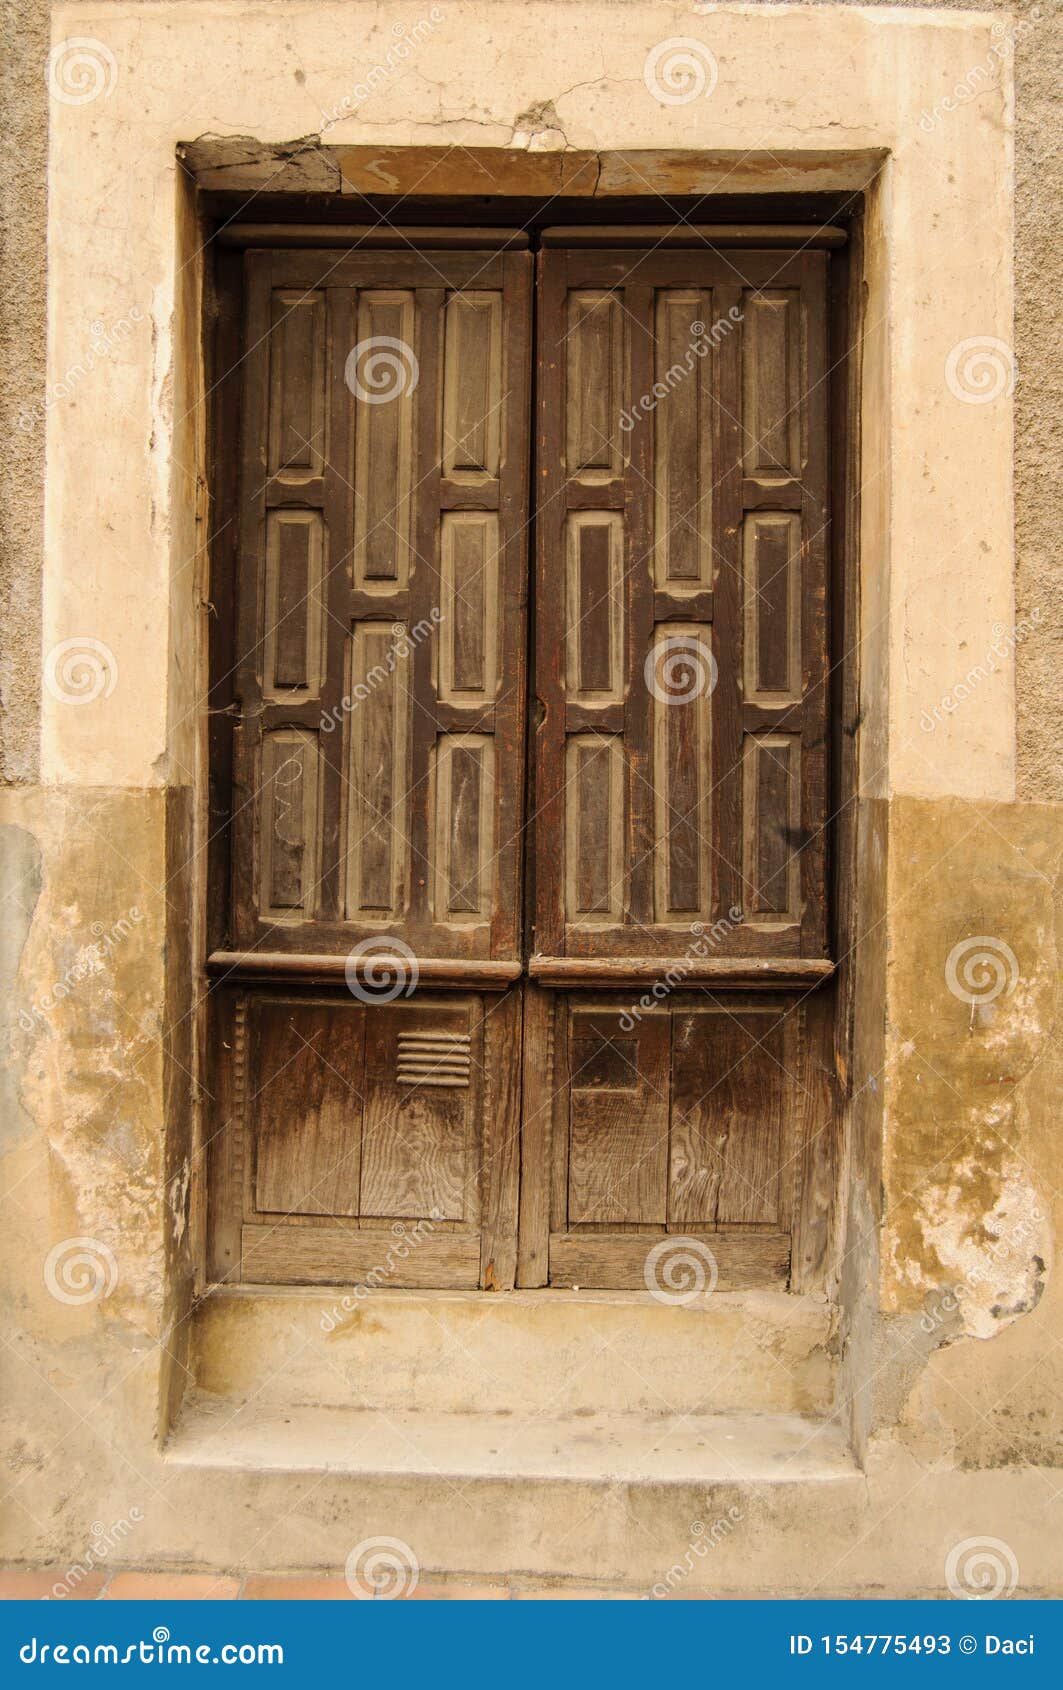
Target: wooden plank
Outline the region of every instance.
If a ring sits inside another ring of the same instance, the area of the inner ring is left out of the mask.
[[[333,953],[311,953],[302,948],[292,952],[263,950],[237,951],[216,950],[207,958],[207,970],[212,976],[246,980],[270,980],[280,983],[293,981],[344,980],[349,972],[353,978],[363,978],[387,959],[386,938],[382,938],[380,952],[360,961],[348,957],[350,929],[345,927],[346,947]],[[426,983],[474,986],[487,990],[500,990],[521,975],[521,963],[502,960],[418,957],[418,977]],[[395,951],[394,958],[408,966],[408,958]]]
[[[260,821],[258,902],[262,912],[282,919],[313,914],[316,894],[320,799],[318,736],[300,728],[270,730],[262,738],[258,812]]]
[[[269,1214],[357,1215],[359,1207],[365,1009],[355,1002],[272,999],[252,1003],[250,1017],[251,1095],[249,1101],[249,1124],[255,1155],[254,1193],[256,1211]]]
[[[429,257],[410,248],[385,251],[368,247],[351,250],[342,247],[330,249],[276,250],[269,253],[275,285],[303,290],[321,288],[359,288],[387,292],[443,283],[453,289],[472,287],[488,289],[498,285],[507,255],[501,251],[471,251],[465,242],[460,249]]]
[[[744,622],[744,700],[761,705],[781,705],[800,701],[802,685],[801,596],[800,562],[801,548],[801,518],[798,512],[749,512],[744,519],[743,562]]]
[[[412,441],[413,463],[412,516],[413,553],[410,576],[410,618],[415,626],[429,627],[440,604],[438,471],[441,452],[441,394],[444,291],[440,286],[419,286],[415,293],[419,385],[416,397],[416,425]],[[408,899],[403,936],[416,949],[421,949],[433,922],[431,883],[435,848],[431,785],[435,740],[434,710],[437,698],[438,656],[433,637],[417,641],[410,655],[411,684],[408,705],[409,758],[402,849],[409,859]]]
[[[323,650],[324,530],[321,511],[303,509],[269,510],[266,525],[265,631],[263,667],[263,694],[272,700],[289,699],[293,691],[313,699],[320,689]]]
[[[450,479],[476,482],[498,478],[501,429],[502,296],[500,291],[470,290],[450,295],[445,305],[442,473]]]
[[[358,706],[348,714],[348,799],[345,855],[347,868],[346,913],[349,920],[401,920],[407,895],[406,816],[408,786],[409,681],[410,643],[396,637],[393,623],[367,621],[356,625],[351,640],[349,697]]]
[[[650,957],[620,956],[604,958],[567,956],[553,957],[536,954],[529,959],[528,974],[544,986],[576,988],[585,985],[639,985],[663,979],[673,971],[690,984],[711,983],[736,987],[785,984],[808,985],[830,978],[835,966],[829,959],[757,956],[727,957],[662,956]]]
[[[479,1162],[477,1138],[481,1111],[482,1050],[479,1029],[473,1026],[473,1003],[430,1003],[419,997],[408,1002],[373,1005],[365,1023],[365,1100],[362,1148],[360,1216],[414,1220],[422,1218],[479,1224],[479,1194],[471,1177]],[[404,1066],[402,1040],[413,1034],[439,1039],[448,1033],[467,1040],[472,1063],[465,1084],[452,1084],[455,1075],[442,1055],[432,1058],[421,1080],[400,1078]]]
[[[799,876],[798,843],[801,823],[800,736],[770,732],[745,735],[743,751],[743,899],[747,922],[778,924],[799,922]]]
[[[555,1009],[552,995],[530,984],[523,989],[523,1095],[520,1128],[520,1178],[518,1252],[516,1283],[521,1289],[545,1286],[549,1275],[550,1194],[553,1151],[552,1128],[555,1103],[554,1056]]]
[[[783,1032],[776,1011],[735,1014],[714,1010],[674,1015],[671,1138],[668,1216],[670,1226],[689,1229],[772,1223],[782,1231],[779,1188],[783,1154],[783,1119],[792,1088],[783,1063]]]
[[[622,910],[624,853],[623,825],[623,752],[619,737],[581,733],[569,736],[566,746],[567,761],[565,854],[566,864],[566,905],[569,922],[587,925],[617,921]]]
[[[649,1014],[631,1030],[624,1030],[617,1012],[575,1010],[570,1021],[570,1118],[568,1223],[662,1222],[666,1219],[668,1143],[670,1018],[667,1014]]]
[[[582,1289],[646,1290],[647,1259],[653,1246],[677,1235],[637,1233],[600,1233],[590,1236],[555,1234],[550,1239],[550,1284],[558,1286],[578,1286]],[[717,1270],[716,1291],[764,1288],[785,1288],[789,1271],[790,1245],[789,1234],[700,1233],[696,1237],[703,1250],[711,1251]],[[676,1238],[676,1252],[681,1250],[682,1240]]]
[[[355,399],[354,582],[367,589],[376,584],[406,585],[411,564],[411,502],[414,483],[413,444],[416,393],[420,372],[416,350],[414,297],[412,291],[394,288],[361,291],[358,306],[358,340],[345,365],[345,380]]]
[[[716,773],[713,788],[713,914],[744,907],[740,851],[742,813],[741,754],[742,740],[741,693],[743,610],[738,549],[743,516],[742,493],[741,336],[745,327],[741,323],[735,332],[723,338],[716,349],[716,381],[714,411],[715,460],[717,473],[714,501],[714,543],[717,562],[715,580],[713,639],[719,667],[717,683],[712,698],[712,744]],[[728,320],[743,311],[744,295],[735,275],[714,290],[714,305],[719,318]],[[745,255],[738,272],[744,273]]]
[[[801,436],[800,297],[796,289],[746,290],[743,314],[743,460],[746,475],[770,478],[800,475],[802,464]]]
[[[532,309],[533,261],[530,254],[516,251],[503,255],[502,460],[500,468],[498,633],[499,669],[494,722],[496,783],[495,790],[493,893],[489,954],[514,958],[522,953],[525,897],[524,867],[527,763],[529,546],[527,514],[530,500]]]
[[[322,762],[322,828],[318,920],[336,923],[343,917],[346,884],[346,830],[348,715],[343,703],[348,683],[349,645],[352,616],[349,538],[353,531],[354,488],[349,470],[353,454],[354,399],[344,379],[347,358],[356,338],[356,299],[352,290],[328,290],[328,433],[330,465],[343,466],[343,474],[326,473],[323,492],[326,552],[324,655],[320,694],[320,731]]]
[[[207,1187],[206,1272],[207,1281],[224,1282],[240,1278],[240,1229],[242,1214],[242,1167],[240,1159],[244,1137],[247,1084],[247,1001],[244,993],[219,990],[210,993],[207,1006],[207,1044],[210,1080],[209,1109],[205,1114],[208,1130],[203,1165]]]
[[[564,426],[566,474],[588,482],[612,478],[620,475],[622,462],[620,424],[622,410],[624,326],[620,299],[608,292],[591,290],[569,293],[567,305],[565,416]]]
[[[848,238],[846,230],[837,225],[740,223],[698,224],[686,222],[679,224],[634,224],[628,225],[550,226],[539,232],[543,246],[581,247],[710,247],[775,246],[805,248],[843,246]]]
[[[624,653],[623,518],[619,512],[584,511],[569,513],[566,524],[565,570],[566,666],[566,697],[571,702],[621,702],[625,691],[623,669]]]
[[[559,992],[553,998],[552,1052],[553,1058],[553,1111],[550,1125],[552,1144],[550,1175],[550,1234],[566,1229],[568,1224],[568,1183],[569,1179],[571,1043],[572,1001]]]
[[[521,1162],[521,1118],[523,1017],[520,991],[512,991],[486,1009],[483,1022],[484,1071],[481,1167],[483,1184],[481,1271],[480,1285],[486,1290],[511,1290],[517,1281],[517,1231]]]
[[[625,574],[628,587],[624,738],[626,827],[625,842],[626,896],[619,914],[621,924],[637,928],[653,920],[656,822],[653,771],[653,698],[646,679],[646,664],[656,637],[654,622],[654,425],[652,415],[627,435],[627,459],[625,467]],[[639,398],[653,391],[655,349],[654,290],[647,278],[637,285],[625,279],[624,300],[628,332],[628,354],[624,403],[630,416]],[[611,948],[611,935],[602,932],[598,949],[606,955]]]
[[[499,583],[500,544],[498,515],[491,511],[444,512],[441,518],[439,661],[438,700],[448,703],[493,703],[498,685]]]
[[[384,146],[377,141],[369,145],[346,145],[335,150],[346,189],[366,198],[386,192],[406,198],[416,195],[511,196],[529,195],[549,200],[568,193],[593,193],[602,173],[599,155],[585,151],[538,152],[533,149],[457,146]]]
[[[320,1284],[419,1289],[475,1289],[479,1280],[480,1242],[478,1231],[467,1234],[429,1230],[431,1222],[420,1228],[365,1230],[291,1224],[245,1224],[242,1229],[242,1280],[249,1284]]]
[[[834,993],[819,1000],[815,996],[802,1006],[799,1106],[795,1151],[796,1197],[792,1226],[793,1240],[791,1290],[804,1295],[825,1290],[836,1228],[838,1163],[836,1078],[832,1058],[833,1023],[835,1016]]]
[[[714,572],[712,520],[712,426],[711,403],[713,297],[711,290],[660,289],[656,296],[655,342],[654,577],[656,588],[676,591],[711,586]],[[633,428],[642,427],[645,420],[636,413]]]
[[[663,623],[654,628],[654,648],[658,659],[654,671],[653,706],[654,866],[654,919],[661,924],[708,914],[711,906],[711,868],[713,760],[711,746],[711,678],[713,670],[709,628],[695,624]]]
[[[828,927],[827,819],[831,812],[828,797],[830,727],[829,702],[828,632],[830,608],[828,599],[830,508],[828,474],[828,379],[826,257],[813,252],[805,257],[806,278],[802,293],[805,315],[802,378],[806,397],[803,423],[806,458],[803,481],[802,524],[803,557],[801,601],[804,698],[801,762],[801,797],[802,831],[799,858],[803,948],[809,951],[826,947]]]
[[[486,922],[490,916],[493,873],[493,823],[495,811],[495,751],[493,734],[439,734],[435,745],[433,783],[436,796],[435,816],[430,855],[436,866],[434,913],[437,923]]]
[[[325,295],[278,288],[272,293],[271,314],[268,437],[268,468],[271,475],[283,475],[288,479],[320,474],[325,452],[324,431]]]
[[[567,483],[559,434],[565,405],[567,362],[562,350],[566,317],[566,253],[541,253],[538,258],[537,318],[539,322],[537,388],[536,584],[535,649],[533,690],[537,703],[534,774],[528,813],[535,817],[534,848],[535,880],[533,926],[535,946],[556,955],[564,952],[568,848],[558,852],[557,841],[566,839],[568,755],[565,742],[566,698],[564,680],[565,622],[564,598],[555,587],[563,572]]]
[[[322,245],[333,247],[342,242],[347,250],[386,247],[406,253],[412,247],[424,250],[501,247],[512,250],[527,247],[530,236],[523,230],[511,230],[486,227],[396,226],[388,222],[372,225],[250,222],[236,219],[217,230],[212,239],[222,246],[239,248],[261,246],[281,249],[287,247],[299,250]]]

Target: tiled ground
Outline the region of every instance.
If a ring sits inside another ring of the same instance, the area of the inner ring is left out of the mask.
[[[155,1572],[119,1569],[89,1573],[71,1590],[66,1567],[32,1569],[0,1569],[0,1599],[40,1599],[60,1593],[66,1599],[135,1599],[155,1601],[181,1599],[253,1599],[354,1600],[343,1576],[291,1575],[252,1575],[230,1576],[201,1573]],[[412,1596],[417,1600],[638,1599],[640,1591],[567,1586],[547,1587],[532,1583],[440,1581],[424,1578],[418,1584]]]

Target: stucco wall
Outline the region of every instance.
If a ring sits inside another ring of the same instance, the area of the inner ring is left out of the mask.
[[[1063,56],[1059,6],[1051,0],[1020,0],[977,9],[1031,25],[1014,33],[1015,145],[1015,351],[1019,373],[1015,399],[1016,606],[1020,615],[1041,604],[1045,610],[1040,637],[1018,651],[1016,669],[1018,716],[1017,796],[1053,801],[1063,797],[1063,757],[1056,725],[1061,626],[1057,536],[1063,519],[1063,396],[1053,375],[1063,343],[1063,303],[1057,283],[1059,263],[1058,207],[1063,191],[1058,105]],[[9,245],[0,290],[0,394],[7,438],[19,442],[0,470],[0,593],[5,667],[0,673],[3,718],[0,727],[0,767],[5,781],[32,781],[37,766],[39,694],[35,673],[39,634],[43,427],[19,428],[19,419],[34,418],[45,399],[44,288],[47,195],[45,165],[48,107],[44,72],[49,40],[49,13],[43,0],[4,0],[3,27],[10,50],[5,59],[4,167],[0,179],[4,220],[19,232]],[[956,0],[942,0],[938,9],[975,10]],[[559,13],[579,11],[573,0],[555,0]],[[482,0],[485,20],[500,0]],[[919,0],[898,0],[898,4],[922,10]]]
[[[1000,14],[1015,48],[1016,312],[1012,329],[1007,256],[1011,115],[1009,60],[994,64],[986,18],[968,14],[907,44],[840,10],[804,57],[800,7],[758,17],[793,32],[766,54],[747,17],[636,0],[601,11],[560,0],[514,33],[498,0],[465,13],[478,53],[410,72],[366,117],[336,125],[327,142],[509,144],[532,106],[550,105],[573,146],[714,145],[722,122],[735,146],[836,149],[843,180],[915,85],[940,96],[980,63],[992,73],[920,132],[918,101],[893,142],[904,168],[877,181],[868,225],[872,272],[892,310],[878,316],[865,361],[865,449],[892,453],[893,479],[866,475],[864,673],[875,680],[862,741],[861,863],[865,886],[859,1018],[849,1199],[847,1387],[857,1392],[873,1513],[886,1519],[929,1461],[942,1472],[926,1503],[979,1529],[977,1468],[1003,1467],[993,1535],[1020,1534],[1031,1581],[1063,1584],[1052,1541],[1026,1525],[1061,1454],[1057,1371],[1044,1359],[1063,1322],[1052,1244],[1059,1224],[1056,1021],[1060,763],[1055,725],[1058,645],[1058,254],[1052,250],[1060,183],[1055,103],[1062,57],[1053,8],[1041,4]],[[173,256],[195,276],[195,236],[172,148],[211,129],[292,141],[357,78],[356,14],[372,19],[371,64],[392,20],[370,7],[214,7],[189,4],[62,8],[56,37],[107,35],[127,76],[113,98],[59,116],[52,179],[52,365],[44,374],[40,275],[46,242],[40,14],[19,27],[29,60],[6,145],[19,144],[2,185],[19,224],[18,260],[4,283],[4,404],[26,449],[0,487],[14,673],[0,676],[6,701],[6,870],[15,910],[6,950],[9,1312],[19,1356],[4,1432],[17,1490],[8,1553],[75,1553],[95,1514],[165,1482],[151,1441],[161,1404],[182,1376],[189,1237],[191,1052],[188,905],[200,564],[194,525],[196,461],[195,291],[178,284]],[[676,121],[602,81],[600,41],[634,56],[667,35],[714,39],[726,75],[717,105]],[[45,650],[107,606],[123,685],[82,710],[39,686],[43,417],[50,422]],[[1007,480],[998,471],[1011,450],[1011,404],[966,404],[937,379],[947,349],[987,331],[1015,350],[1015,576]],[[121,1270],[111,1296],[86,1308],[56,1300],[41,1272],[50,1245],[84,1234],[120,1242]],[[955,947],[987,935],[1004,970],[1000,992],[956,995],[945,972]],[[1028,631],[926,729],[920,722],[1020,617]],[[194,1555],[195,1531],[159,1506],[143,1551],[161,1558]],[[932,267],[907,297],[919,227],[913,173],[923,159]],[[900,1534],[877,1565],[891,1589],[905,1577]],[[904,435],[887,419],[905,382],[916,400]],[[227,1506],[266,1506],[226,1491],[212,1515],[218,1532]],[[911,267],[892,275],[884,253],[899,237]],[[843,1576],[873,1585],[876,1568],[865,1557]],[[811,1512],[800,1529],[813,1544],[830,1519]],[[744,84],[741,51],[756,42],[756,73]],[[48,389],[81,363],[86,369],[61,395]],[[101,440],[123,443],[102,476]],[[94,573],[79,569],[79,547],[92,548]],[[284,1565],[282,1541],[261,1553]]]

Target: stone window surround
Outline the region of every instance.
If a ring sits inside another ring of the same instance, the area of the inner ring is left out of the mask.
[[[874,849],[876,802],[898,796],[1008,801],[1014,796],[1015,714],[1010,652],[978,690],[928,734],[919,721],[1014,624],[1011,383],[986,404],[957,396],[945,375],[950,355],[964,341],[1012,345],[1012,171],[1010,62],[973,99],[953,97],[974,66],[993,61],[1002,14],[825,7],[624,5],[624,31],[612,32],[618,6],[496,2],[491,27],[512,49],[502,71],[492,55],[467,52],[469,32],[483,31],[483,6],[443,1],[430,53],[432,77],[446,80],[446,117],[436,83],[405,75],[378,81],[358,118],[330,119],[323,152],[339,160],[346,144],[500,146],[516,154],[564,143],[599,153],[604,196],[612,169],[637,154],[667,153],[662,183],[681,170],[689,191],[763,193],[818,190],[864,191],[859,632],[862,725],[858,740],[862,856]],[[180,145],[209,132],[287,144],[314,125],[307,87],[327,114],[380,61],[397,21],[421,19],[422,6],[195,4],[180,7],[121,3],[59,7],[52,38],[102,40],[116,63],[111,86],[88,104],[53,102],[49,192],[49,391],[86,362],[100,325],[108,347],[48,419],[43,651],[85,636],[107,646],[118,683],[88,712],[44,691],[41,778],[91,799],[94,788],[181,795],[200,848],[203,823],[190,818],[201,781],[205,606],[201,325],[202,257],[191,182],[177,162]],[[663,39],[705,41],[719,70],[712,94],[689,104],[659,103],[645,87],[644,60]],[[869,889],[859,917],[866,938],[855,1005],[872,1050],[886,990],[885,947],[898,936]],[[166,1059],[156,1079],[156,1131],[188,1146],[191,1110],[173,1102],[181,1077]],[[160,915],[155,993],[133,1012],[166,1002],[168,1020],[188,1017],[196,982],[168,971]],[[173,877],[168,922],[197,932],[198,869]],[[178,1228],[165,1228],[170,1307],[191,1278]],[[882,1109],[853,1131],[866,1177],[876,1165]],[[217,151],[236,167],[247,145],[232,139]],[[134,865],[155,880],[157,858]]]

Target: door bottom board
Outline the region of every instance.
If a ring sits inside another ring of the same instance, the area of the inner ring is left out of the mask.
[[[244,1224],[241,1237],[241,1278],[244,1283],[277,1284],[367,1284],[376,1287],[424,1289],[473,1289],[480,1281],[481,1234],[453,1232],[417,1237],[412,1222],[403,1232],[358,1230],[351,1228],[256,1224]]]
[[[790,1273],[791,1241],[789,1233],[655,1234],[629,1233],[551,1234],[549,1252],[549,1278],[551,1285],[569,1285],[589,1289],[649,1290],[663,1301],[681,1302],[689,1296],[720,1290],[785,1287]]]

